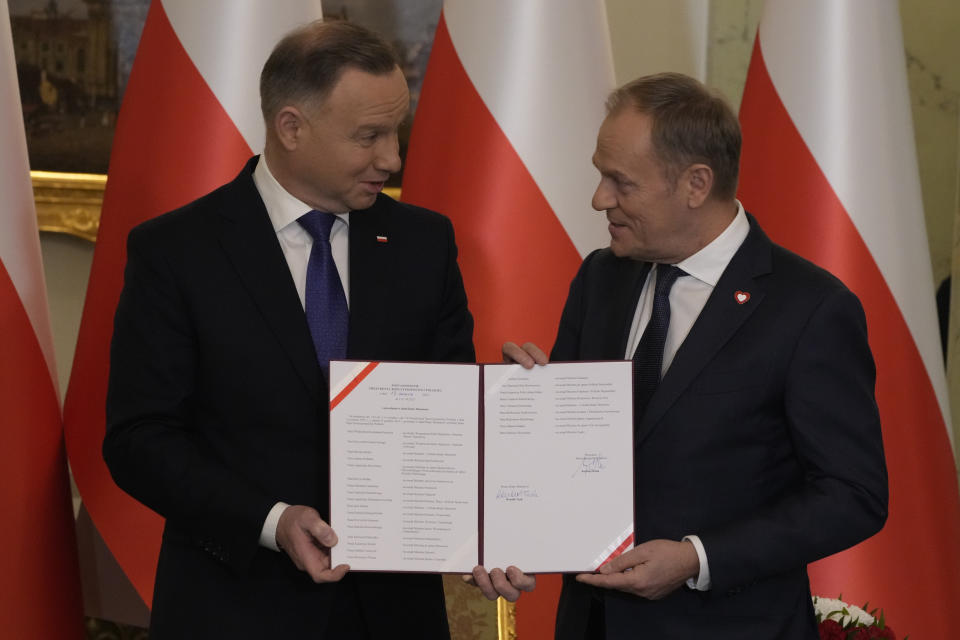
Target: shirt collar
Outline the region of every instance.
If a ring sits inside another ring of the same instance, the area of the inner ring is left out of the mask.
[[[277,232],[294,223],[299,217],[312,210],[310,206],[289,193],[275,178],[267,165],[265,155],[261,154],[253,174],[253,179],[263,201],[273,228]],[[349,213],[336,214],[345,223],[349,224]]]
[[[677,264],[684,272],[711,286],[715,287],[725,269],[749,233],[750,226],[741,202],[736,201],[738,209],[737,214],[725,230],[711,242],[700,250]]]

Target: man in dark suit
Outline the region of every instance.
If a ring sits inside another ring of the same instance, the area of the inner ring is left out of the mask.
[[[117,484],[166,518],[154,592],[151,638],[321,638],[450,637],[439,575],[347,574],[347,566],[330,567],[329,550],[338,540],[329,523],[328,361],[335,358],[473,362],[472,329],[450,221],[436,213],[396,202],[379,192],[390,174],[400,169],[397,132],[408,110],[409,93],[391,48],[370,32],[343,22],[311,24],[288,35],[273,51],[261,75],[261,97],[267,132],[264,154],[250,160],[234,181],[184,207],[143,224],[130,232],[125,283],[115,318],[104,456]]]
[[[874,389],[875,373],[863,311],[856,297],[832,275],[771,242],[735,198],[740,150],[740,126],[727,104],[696,81],[680,74],[661,74],[632,81],[612,94],[593,160],[601,176],[592,207],[607,214],[611,246],[588,255],[572,283],[551,360],[635,359],[635,547],[593,574],[565,576],[556,624],[557,638],[636,638],[817,639],[806,564],[856,544],[881,529],[886,517],[887,481]],[[507,343],[504,355],[528,366],[548,360],[536,346]]]

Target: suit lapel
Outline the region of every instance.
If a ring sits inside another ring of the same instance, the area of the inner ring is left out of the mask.
[[[312,397],[320,402],[321,376],[308,326],[290,272],[264,205],[252,180],[252,173],[257,158],[253,158],[239,177],[225,189],[224,205],[219,217],[217,232],[220,243],[251,297]]]
[[[666,412],[702,370],[739,329],[762,302],[766,294],[763,276],[771,271],[771,243],[751,216],[751,231],[725,270],[675,357],[650,401],[636,435],[636,444],[640,443],[652,430]],[[742,303],[737,298],[737,292],[749,292],[749,299]]]
[[[381,194],[374,205],[367,210],[351,212],[349,226],[350,318],[347,357],[366,359],[379,342],[385,325],[389,318],[383,297],[385,284],[389,279],[397,251],[404,245],[403,230],[395,227],[396,221],[389,213],[389,200]]]
[[[619,267],[628,271],[626,275],[609,279],[611,285],[623,287],[605,294],[611,305],[610,313],[605,316],[611,319],[611,325],[605,330],[598,332],[603,342],[600,353],[609,354],[609,357],[618,359],[624,358],[636,309],[643,286],[651,268],[651,263],[642,263],[629,259],[618,260]]]

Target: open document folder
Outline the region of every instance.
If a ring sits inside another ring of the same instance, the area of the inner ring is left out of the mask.
[[[632,371],[630,361],[555,363],[527,370],[517,365],[489,365],[335,361],[331,365],[330,415],[331,523],[340,540],[332,550],[332,565],[347,563],[354,570],[469,573],[478,563],[489,569],[514,565],[529,573],[591,571],[633,546],[633,460]]]

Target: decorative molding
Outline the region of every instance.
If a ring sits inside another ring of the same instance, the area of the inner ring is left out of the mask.
[[[95,243],[100,220],[100,213],[107,176],[100,174],[64,173],[38,171],[31,171],[31,175],[39,229],[45,231],[67,233]]]
[[[66,233],[95,243],[98,232],[103,196],[108,176],[101,174],[66,173],[39,171],[31,171],[31,176],[38,223],[39,231]],[[384,188],[384,193],[395,199],[400,199],[400,188]]]
[[[148,640],[148,630],[143,628],[91,617],[85,617],[85,637],[89,640]]]
[[[498,635],[499,640],[517,640],[516,627],[516,604],[507,601],[501,597],[497,601]]]

